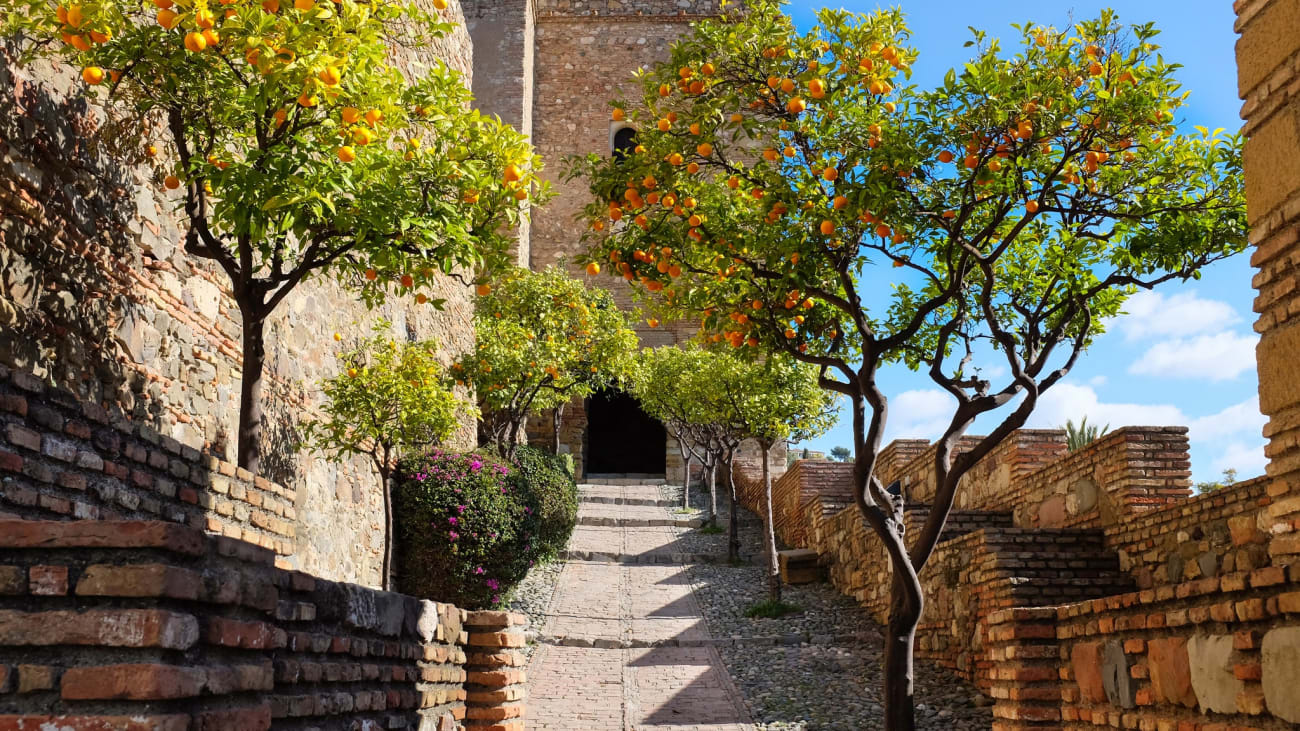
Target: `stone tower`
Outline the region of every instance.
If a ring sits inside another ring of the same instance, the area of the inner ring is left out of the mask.
[[[565,184],[559,178],[565,157],[591,153],[610,154],[617,124],[611,122],[608,101],[622,92],[633,97],[633,71],[666,57],[671,43],[689,29],[691,22],[719,13],[719,0],[463,0],[467,23],[474,45],[474,91],[478,106],[531,135],[536,149],[548,165],[545,174],[558,195],[520,233],[519,262],[538,271],[555,263],[582,277],[572,259],[582,249],[575,217],[589,195],[581,181]],[[611,394],[566,406],[561,429],[560,448],[573,454],[580,472],[642,472],[680,479],[682,461],[675,444],[668,444],[661,428],[638,419],[631,400]],[[651,328],[643,322],[637,327],[643,347],[674,344],[689,338],[690,329]],[[622,281],[601,276],[593,282],[610,288],[621,307],[632,307],[630,291]],[[530,427],[530,439],[550,444],[554,434],[549,415]],[[617,446],[618,454],[605,455]]]

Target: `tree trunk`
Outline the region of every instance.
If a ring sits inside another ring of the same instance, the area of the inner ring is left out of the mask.
[[[679,439],[679,448],[685,458],[685,473],[683,485],[682,509],[690,511],[689,494],[691,469],[693,457],[687,450],[683,441]]]
[[[915,731],[914,702],[914,648],[915,634],[920,616],[919,607],[912,607],[906,598],[908,592],[902,583],[907,580],[896,571],[892,586],[892,602],[890,619],[887,625],[884,662],[885,726],[888,731]]]
[[[558,456],[560,452],[561,442],[560,431],[564,405],[562,404],[553,409],[553,453]]]
[[[384,552],[381,571],[381,587],[386,591],[393,591],[392,574],[393,548],[394,542],[394,524],[392,504],[391,468],[381,467],[380,471],[383,499],[385,526]]]
[[[764,441],[761,445],[762,461],[762,475],[764,486],[765,534],[765,544],[768,561],[768,571],[769,599],[773,601],[781,601],[781,582],[779,570],[776,540],[774,526],[774,517],[770,469],[768,464],[770,445]]]
[[[716,462],[712,464],[705,464],[705,468],[708,472],[707,480],[710,497],[710,509],[707,524],[711,526],[716,526],[717,522],[716,491]]]
[[[730,492],[729,524],[728,533],[728,560],[737,564],[740,560],[740,543],[738,533],[738,503],[736,485],[734,473],[734,463],[730,457],[727,462]]]
[[[264,329],[266,316],[252,313],[253,307],[240,303],[240,309],[243,317],[242,330],[242,370],[238,432],[238,465],[256,475],[260,474],[261,438],[263,412],[261,394],[265,357]]]

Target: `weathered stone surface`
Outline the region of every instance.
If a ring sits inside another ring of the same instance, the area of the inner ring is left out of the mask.
[[[1237,694],[1244,689],[1245,683],[1234,676],[1232,663],[1233,643],[1231,635],[1207,635],[1199,634],[1191,637],[1187,645],[1193,689],[1202,711],[1221,713],[1235,713]]]
[[[1132,665],[1131,659],[1124,651],[1123,645],[1118,639],[1105,642],[1102,658],[1102,680],[1106,698],[1113,705],[1130,710],[1136,706],[1136,686],[1131,675]]]
[[[1300,693],[1296,693],[1297,681],[1300,677],[1300,626],[1274,629],[1264,635],[1261,645],[1262,686],[1268,710],[1273,714],[1287,721],[1300,724]]]
[[[1071,667],[1083,701],[1093,703],[1105,701],[1107,697],[1103,679],[1101,642],[1084,642],[1074,646],[1071,651]]]
[[[1148,668],[1154,693],[1160,701],[1190,707],[1194,707],[1198,701],[1192,687],[1186,638],[1178,637],[1160,639],[1153,639],[1148,642]]]

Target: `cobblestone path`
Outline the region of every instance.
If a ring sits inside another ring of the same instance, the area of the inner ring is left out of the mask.
[[[661,499],[658,486],[584,486],[579,518],[540,636],[541,646],[530,661],[529,728],[538,731],[749,731],[754,728],[742,700],[712,642],[688,578],[685,563],[716,558],[692,553],[681,544],[674,526],[685,522]]]

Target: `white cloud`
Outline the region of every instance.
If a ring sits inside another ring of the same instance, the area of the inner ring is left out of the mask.
[[[1151,291],[1140,291],[1128,299],[1123,307],[1125,313],[1114,320],[1114,327],[1125,335],[1126,340],[1133,341],[1152,338],[1180,338],[1198,334],[1220,332],[1241,320],[1235,309],[1228,303],[1218,300],[1200,298],[1195,292],[1179,292],[1167,297],[1162,293]]]
[[[957,403],[950,394],[938,389],[907,390],[889,400],[889,422],[886,427],[889,435],[886,440],[913,438],[937,439],[942,434],[950,422]]]
[[[1258,397],[1254,396],[1246,400],[1228,407],[1217,413],[1194,419],[1188,423],[1191,439],[1204,440],[1216,439],[1235,434],[1249,433],[1254,437],[1259,437],[1268,419],[1260,413]]]
[[[1260,440],[1250,443],[1235,441],[1227,445],[1222,452],[1212,463],[1214,475],[1213,479],[1218,479],[1224,470],[1233,469],[1237,471],[1237,480],[1244,480],[1265,474],[1266,462],[1264,451],[1264,442]]]
[[[1108,382],[1108,377],[1104,375],[1097,375],[1088,380],[1088,384],[1094,387],[1100,387],[1106,385]]]
[[[1194,338],[1166,340],[1153,345],[1136,361],[1129,367],[1128,372],[1132,374],[1217,381],[1230,380],[1255,367],[1254,349],[1259,337],[1252,335],[1241,335],[1230,332],[1220,332],[1212,335],[1201,335]]]
[[[1185,424],[1188,420],[1178,407],[1172,405],[1156,404],[1110,403],[1102,402],[1092,387],[1066,381],[1056,385],[1042,395],[1028,425],[1035,428],[1055,428],[1064,424],[1068,418],[1076,423],[1086,416],[1090,424],[1101,426],[1109,424],[1112,429],[1129,425],[1149,425],[1160,426]]]

